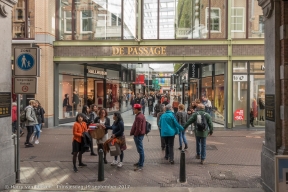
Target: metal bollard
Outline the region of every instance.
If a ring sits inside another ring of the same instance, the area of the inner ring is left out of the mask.
[[[104,161],[103,157],[104,153],[102,149],[100,149],[98,153],[99,157],[98,168],[98,181],[104,181]]]
[[[186,181],[186,173],[185,158],[185,151],[183,150],[181,151],[180,164],[180,177],[179,182],[181,183],[185,183]]]

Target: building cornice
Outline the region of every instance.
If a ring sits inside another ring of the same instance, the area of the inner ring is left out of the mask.
[[[11,8],[19,1],[17,0],[0,0],[0,16],[5,17],[7,17],[8,13],[8,8],[7,6],[11,7]]]
[[[261,8],[262,6],[263,14],[266,18],[269,18],[271,15],[273,11],[274,7],[274,5],[273,0],[258,0],[258,4]]]

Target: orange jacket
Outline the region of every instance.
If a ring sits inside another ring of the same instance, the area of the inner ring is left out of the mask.
[[[178,101],[174,101],[172,105],[174,105],[172,107],[174,108],[178,108],[179,104],[179,102]]]
[[[83,122],[80,124],[79,122],[75,122],[73,126],[73,140],[75,140],[80,143],[81,143],[82,136],[83,132],[87,131],[87,126],[85,122]]]

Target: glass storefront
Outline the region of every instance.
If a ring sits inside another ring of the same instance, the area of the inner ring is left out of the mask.
[[[96,104],[98,108],[107,108],[107,111],[111,112],[120,110],[119,105],[119,79],[115,80],[117,73],[119,78],[119,72],[117,71],[107,70],[95,67],[88,66],[86,71],[84,65],[74,64],[63,64],[59,66],[59,101],[58,99],[59,107],[59,118],[60,122],[66,122],[65,119],[71,119],[70,122],[78,113],[82,112],[83,105],[91,106],[92,104]],[[105,72],[108,72],[106,77]],[[111,79],[112,76],[114,79]]]
[[[234,62],[233,65],[233,100],[234,125],[235,126],[246,126],[250,127],[257,126],[265,126],[265,87],[264,62]]]

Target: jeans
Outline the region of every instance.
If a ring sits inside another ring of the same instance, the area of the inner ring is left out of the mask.
[[[179,134],[179,144],[181,148],[182,144],[182,139],[184,143],[186,146],[187,144],[187,143],[185,131],[181,131]]]
[[[38,140],[40,136],[40,132],[42,124],[38,124],[34,126],[35,134],[34,136],[37,137]]]
[[[139,158],[138,165],[139,167],[143,167],[145,157],[144,153],[143,142],[144,135],[140,135],[142,136],[134,136],[134,140],[137,150],[137,151],[139,154]]]
[[[145,113],[145,107],[142,107],[142,112],[144,116]]]
[[[165,150],[165,158],[170,158],[170,161],[174,161],[174,140],[175,136],[166,136],[168,137],[163,137],[165,140],[166,149]]]
[[[206,137],[196,137],[196,149],[197,155],[200,155],[201,159],[201,160],[205,160],[206,156]],[[201,147],[201,151],[200,149]]]
[[[34,130],[34,126],[26,126],[27,130],[27,133],[26,140],[25,144],[28,144],[31,136],[32,135]]]

